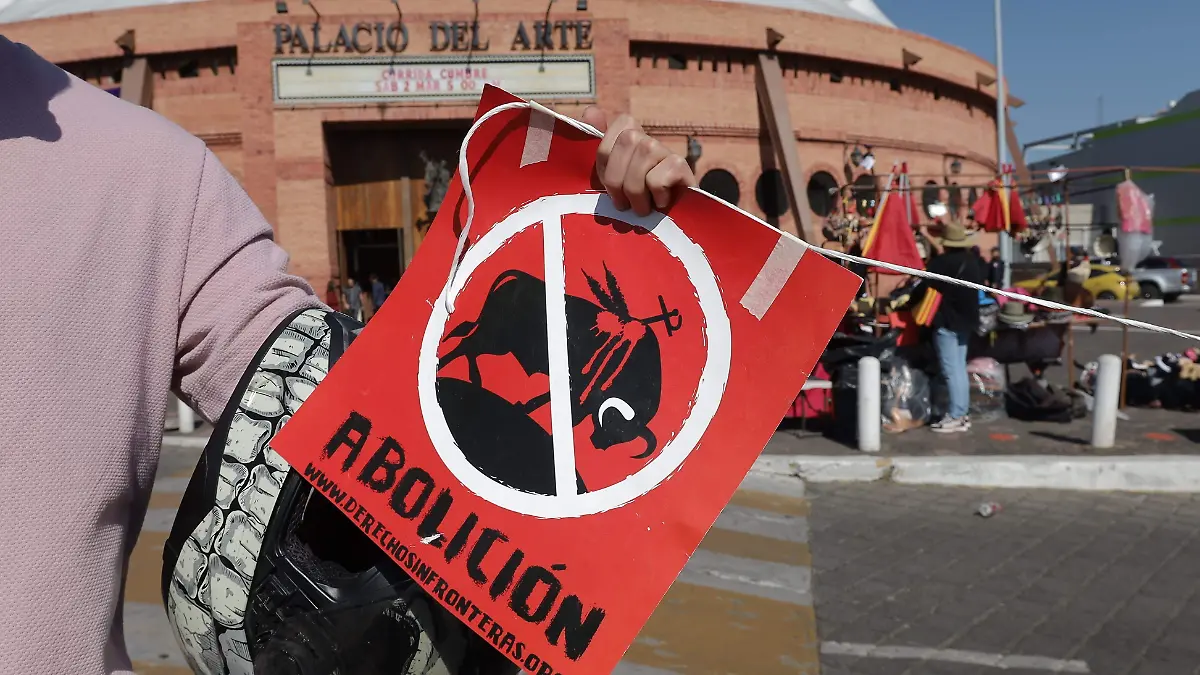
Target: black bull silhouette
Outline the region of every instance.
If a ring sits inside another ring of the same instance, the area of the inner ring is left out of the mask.
[[[594,424],[590,440],[598,450],[637,439],[645,440],[646,447],[633,459],[643,459],[653,454],[659,445],[648,425],[659,409],[662,383],[662,368],[659,342],[651,326],[662,321],[669,336],[683,325],[678,310],[667,311],[665,300],[658,296],[662,314],[645,319],[633,318],[614,275],[604,266],[607,289],[589,275],[584,274],[598,303],[568,294],[565,300],[573,427],[590,416]],[[467,359],[471,384],[482,386],[477,360],[480,355],[512,355],[528,374],[549,374],[545,282],[524,272],[511,270],[501,273],[489,291],[477,318],[459,324],[442,339],[462,338],[458,345],[440,359],[439,368],[462,356]],[[520,412],[530,413],[550,401],[548,391],[523,405]]]

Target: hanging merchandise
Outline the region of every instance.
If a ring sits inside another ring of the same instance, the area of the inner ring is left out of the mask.
[[[1132,180],[1128,178],[1116,187],[1116,198],[1121,220],[1120,230],[1118,236],[1118,249],[1122,264],[1130,268],[1134,267],[1152,253],[1153,233],[1153,198],[1141,190]]]
[[[1006,231],[1013,235],[1025,231],[1028,227],[1027,218],[1019,197],[1019,190],[1015,184],[1015,179],[1011,174],[1009,167],[1005,167],[1003,176],[1007,177],[1007,186],[1003,177],[991,181],[988,188],[972,206],[976,220],[986,232],[999,232]]]
[[[1148,234],[1152,233],[1152,209],[1149,196],[1138,187],[1132,180],[1128,178],[1116,187],[1116,193],[1121,221],[1121,232],[1127,232]]]
[[[904,163],[897,176],[895,164],[887,179],[886,188],[877,208],[874,223],[863,245],[863,256],[885,262],[924,270],[924,262],[917,247],[913,228],[920,222],[920,214],[908,183],[907,167]],[[872,266],[869,271],[892,275],[901,273],[885,268]]]

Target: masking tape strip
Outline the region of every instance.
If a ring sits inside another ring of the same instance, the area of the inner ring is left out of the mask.
[[[524,146],[520,164],[520,168],[546,161],[548,160],[553,137],[555,119],[551,113],[544,108],[539,106],[530,110],[530,117]]]
[[[772,305],[794,271],[804,254],[805,247],[783,236],[780,236],[768,258],[741,300],[741,305],[760,321]]]

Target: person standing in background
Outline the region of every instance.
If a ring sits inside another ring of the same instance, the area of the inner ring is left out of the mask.
[[[337,288],[337,282],[334,280],[330,280],[327,285],[327,289],[325,295],[325,303],[333,310],[338,311],[341,305],[340,300],[340,294]]]
[[[360,311],[359,320],[365,324],[375,315],[375,306],[372,297],[372,293],[365,289],[359,287],[358,291],[359,295],[359,303]]]
[[[990,260],[987,264],[987,277],[986,284],[990,287],[999,289],[1003,286],[1006,266],[1001,257],[1001,251],[997,246],[991,249]]]
[[[353,278],[348,278],[346,283],[344,297],[345,314],[351,317],[361,321],[362,309],[362,302],[363,290]]]
[[[979,292],[974,289],[930,279],[929,285],[943,296],[932,323],[935,333],[935,344],[942,376],[945,380],[949,396],[949,410],[941,420],[931,425],[932,430],[939,433],[967,432],[970,428],[969,411],[970,388],[967,370],[968,344],[979,323]],[[977,284],[983,283],[985,274],[980,265],[980,258],[969,250],[973,233],[960,224],[951,222],[944,225],[941,243],[942,252],[931,259],[927,267],[929,272]]]
[[[386,298],[387,292],[384,285],[380,280],[377,274],[371,273],[369,277],[373,307],[377,311]]]

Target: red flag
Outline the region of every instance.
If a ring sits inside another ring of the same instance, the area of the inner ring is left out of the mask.
[[[910,200],[904,199],[905,192],[897,192],[901,199],[892,200],[890,188],[882,198],[875,222],[863,246],[863,256],[890,263],[924,270],[924,263],[917,248],[913,230],[904,211],[907,201],[909,205],[909,219],[912,215]],[[885,268],[873,267],[869,270],[886,274],[903,274]]]
[[[972,206],[977,221],[986,232],[997,232],[1008,231],[1014,234],[1024,231],[1028,226],[1026,215],[1020,200],[1019,191],[1015,185],[1005,187],[1000,180],[993,180],[982,196]]]
[[[1002,202],[997,193],[998,182],[994,180],[972,206],[975,221],[987,232],[999,232],[1005,229],[1005,216]]]
[[[1014,182],[1008,190],[1009,194],[1009,219],[1010,233],[1015,234],[1022,232],[1028,228],[1027,218],[1020,199],[1019,191]]]

